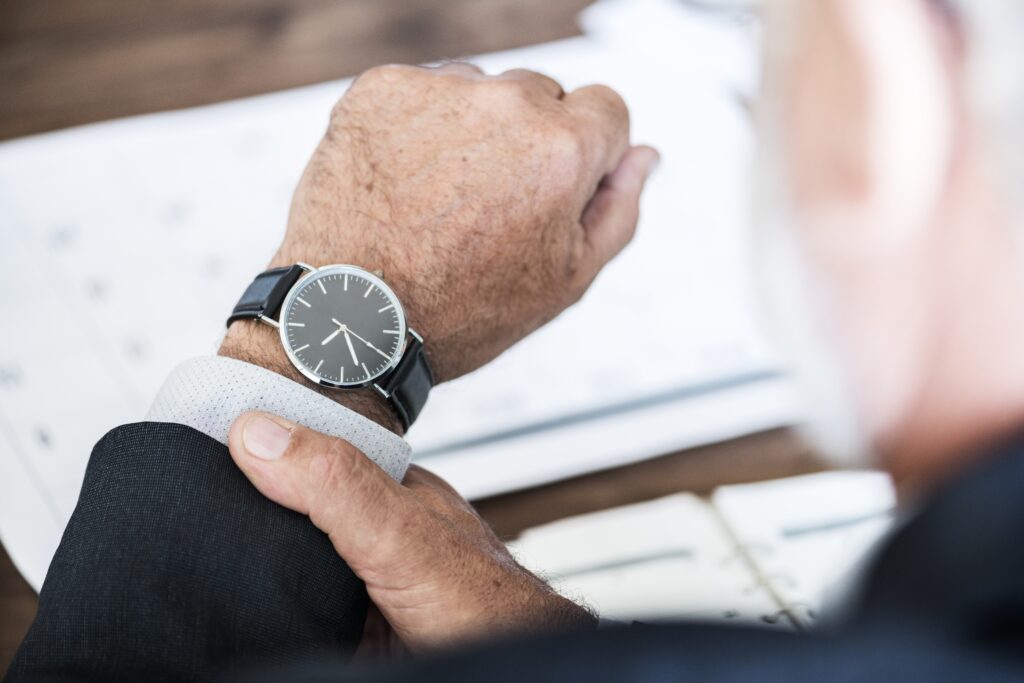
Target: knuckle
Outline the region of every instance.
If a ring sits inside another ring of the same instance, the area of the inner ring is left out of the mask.
[[[415,72],[416,68],[407,65],[399,64],[385,64],[373,67],[363,72],[356,80],[354,84],[370,85],[381,84],[391,84],[401,82],[409,77]]]
[[[346,95],[340,98],[333,106],[330,113],[330,127],[333,128],[347,115],[349,102],[348,97],[348,92]]]
[[[355,79],[350,87],[335,105],[332,111],[332,120],[354,108],[358,110],[360,102],[373,99],[389,91],[401,92],[411,79],[415,78],[417,71],[416,67],[398,64],[387,64],[371,68],[363,72]]]
[[[565,269],[566,285],[565,289],[570,305],[578,302],[588,290],[596,276],[596,269],[593,263],[592,252],[582,240],[575,243],[571,255],[567,261]]]
[[[510,78],[506,79],[509,82],[518,85],[521,89],[525,89],[545,84],[547,77],[537,72],[528,70],[519,70],[512,73]]]
[[[367,503],[356,511],[351,506],[354,498],[365,501],[376,501],[379,497],[376,493],[379,482],[374,477],[373,464],[353,447],[339,440],[334,440],[328,447],[318,451],[310,458],[308,475],[311,479],[309,499],[307,503],[310,518],[314,525],[331,535],[337,531],[341,514],[358,514],[368,529],[382,529],[387,510],[376,508]],[[359,496],[353,496],[353,492],[358,492]]]
[[[527,79],[536,77],[540,75],[538,72],[528,69],[522,68],[514,68],[505,71],[502,75],[509,79]]]
[[[372,463],[352,446],[346,442],[339,440],[333,440],[329,449],[328,457],[331,464],[327,482],[332,490],[338,490],[344,487],[362,487],[368,485],[371,478],[374,473]]]
[[[579,176],[587,162],[587,150],[580,132],[575,127],[567,125],[552,126],[547,135],[545,142],[558,173],[574,187]]]
[[[478,99],[487,105],[507,110],[521,108],[528,104],[526,84],[521,79],[489,79],[480,81],[475,84],[475,93]]]
[[[328,521],[328,506],[324,506],[324,501],[329,499],[328,490],[333,468],[332,459],[321,453],[316,453],[310,459],[308,465],[308,478],[310,482],[310,488],[305,501],[309,516],[315,525],[321,529],[326,528],[324,524]]]
[[[461,75],[465,76],[482,74],[483,72],[479,66],[472,62],[463,60],[454,60],[443,63],[440,67],[431,67],[427,68],[426,72],[431,75]]]
[[[308,439],[307,435],[301,434],[298,447],[313,450],[308,462],[308,475],[314,495],[319,496],[337,490],[342,486],[348,486],[361,476],[365,476],[360,471],[358,455],[350,445],[340,440],[333,440],[327,445],[303,443],[303,439]]]
[[[517,85],[525,91],[540,90],[546,93],[550,93],[563,90],[561,85],[557,80],[539,72],[526,69],[513,69],[503,73],[499,79]]]
[[[594,101],[601,112],[608,118],[619,123],[628,124],[629,120],[629,110],[622,96],[616,90],[604,85],[595,85],[590,87],[591,93]]]

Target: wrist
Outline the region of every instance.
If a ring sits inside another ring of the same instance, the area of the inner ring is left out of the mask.
[[[548,593],[545,598],[547,609],[543,611],[544,617],[541,623],[548,628],[561,631],[577,631],[596,630],[600,624],[600,620],[595,613],[583,606],[558,593],[548,585],[543,584]]]
[[[599,618],[587,608],[560,594],[545,581],[528,570],[520,567],[521,582],[519,584],[518,598],[502,600],[501,618],[507,628],[512,632],[534,633],[584,631],[597,629],[599,625]],[[506,597],[508,593],[508,587],[515,585],[515,582],[505,582]]]
[[[394,410],[385,399],[370,388],[351,390],[338,390],[322,387],[306,379],[288,360],[281,346],[277,331],[265,324],[255,321],[242,320],[234,323],[230,326],[218,351],[218,355],[243,361],[274,372],[311,389],[375,422],[385,428],[400,435],[404,435],[404,430]]]

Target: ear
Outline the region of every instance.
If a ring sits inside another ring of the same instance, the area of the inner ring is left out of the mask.
[[[767,85],[771,85],[771,69],[778,70],[774,85],[782,91],[768,94],[781,97],[780,123],[792,199],[805,216],[827,213],[817,225],[855,225],[861,239],[873,236],[880,240],[901,242],[926,224],[938,206],[951,169],[959,124],[959,74],[951,48],[951,26],[924,0],[887,0],[878,3],[861,0],[797,0],[781,11],[787,14],[778,55],[770,53]]]

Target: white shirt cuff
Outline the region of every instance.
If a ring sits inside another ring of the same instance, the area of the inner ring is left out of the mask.
[[[167,379],[158,393],[146,417],[147,421],[173,423],[187,425],[226,445],[229,426],[243,412],[257,410],[271,413],[320,432],[345,439],[358,448],[396,480],[402,481],[411,457],[411,448],[405,440],[387,429],[309,388],[263,368],[231,358],[215,356],[191,359],[178,366]]]

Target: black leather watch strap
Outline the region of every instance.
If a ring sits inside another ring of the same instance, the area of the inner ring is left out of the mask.
[[[395,368],[379,386],[387,394],[406,431],[413,424],[424,406],[435,380],[427,359],[422,341],[417,337],[410,335],[406,348],[401,359]]]
[[[240,319],[257,319],[263,316],[273,319],[277,318],[285,296],[306,271],[302,266],[294,265],[269,270],[258,275],[245,291],[227,320],[227,326]]]

